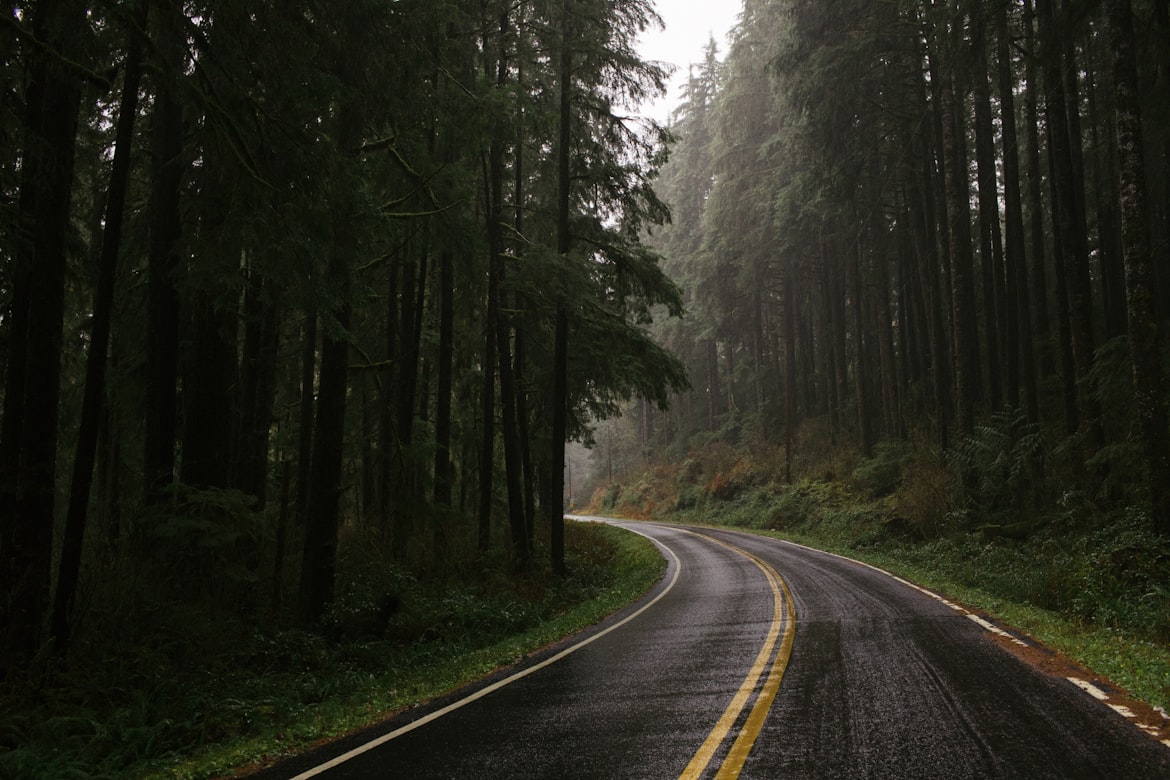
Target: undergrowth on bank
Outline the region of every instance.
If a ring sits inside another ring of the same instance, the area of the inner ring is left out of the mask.
[[[342,551],[337,602],[319,630],[264,626],[176,610],[155,615],[151,627],[133,636],[99,636],[68,670],[58,670],[54,687],[0,691],[0,778],[207,778],[269,763],[325,738],[343,734],[466,684],[597,621],[645,592],[663,573],[665,562],[647,539],[599,524],[569,523],[566,529],[567,577],[559,580],[542,567],[518,577],[503,559],[484,562],[442,578],[419,576],[392,564],[368,540],[351,539]]]
[[[691,452],[681,463],[654,465],[620,483],[607,484],[595,492],[590,510],[627,516],[736,527],[776,536],[878,565],[975,608],[985,610],[1077,660],[1150,704],[1170,710],[1170,542],[1154,534],[1135,497],[1126,494],[1118,477],[1123,465],[1077,464],[1075,451],[1045,450],[1039,431],[1014,414],[1004,413],[942,456],[926,442],[909,441],[880,442],[871,458],[851,457],[842,449],[816,445],[828,439],[821,431],[807,431],[794,450],[791,482],[785,482],[784,451],[762,442],[728,444],[717,441]],[[1098,479],[1095,495],[1110,494],[1109,502],[1095,500],[1087,490],[1059,491],[1053,485],[1083,484]]]

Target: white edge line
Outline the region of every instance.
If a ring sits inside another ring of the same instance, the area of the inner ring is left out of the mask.
[[[1073,677],[1066,678],[1073,684],[1087,693],[1093,698],[1103,702],[1108,700],[1108,695],[1099,688],[1088,681]]]
[[[359,746],[326,762],[295,776],[292,780],[305,780],[319,775],[396,738],[455,711],[533,673],[551,665],[637,618],[664,597],[674,586],[679,578],[682,564],[675,552],[658,540],[633,528],[622,525],[624,529],[649,539],[668,554],[675,562],[674,575],[664,589],[650,601],[636,611],[620,621],[537,664],[531,666],[481,689],[468,696]]]
[[[999,635],[1021,647],[1029,647],[1028,643],[1021,640],[1008,632],[973,614],[963,607],[952,602],[932,591],[922,587],[880,567],[842,555],[814,548],[787,540],[777,539],[781,543],[844,560],[865,567],[888,577],[943,604],[960,614],[968,617],[989,632]]]
[[[933,592],[915,584],[879,567],[838,554],[821,550],[787,540],[779,539],[780,543],[830,556],[860,565],[887,576],[934,599],[966,616],[989,632],[999,635],[1022,647],[1028,647],[1027,643],[974,614],[959,605],[953,603]],[[1136,715],[1126,707],[1109,703],[1107,694],[1090,682],[1073,677],[1066,677],[1069,681],[1125,718],[1136,719]],[[1161,743],[1170,749],[1170,739],[1162,739]]]

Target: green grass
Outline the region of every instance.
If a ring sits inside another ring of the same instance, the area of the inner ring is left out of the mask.
[[[567,526],[568,577],[558,581],[542,568],[519,578],[501,568],[442,582],[418,579],[356,554],[347,562],[349,577],[333,614],[334,635],[256,626],[194,614],[163,621],[149,633],[149,644],[129,639],[122,647],[106,641],[90,664],[79,664],[52,689],[0,700],[0,777],[41,778],[209,778],[293,754],[316,742],[349,732],[473,681],[548,644],[588,626],[637,598],[661,577],[666,562],[647,539],[611,527],[576,523]],[[363,633],[362,619],[374,599],[389,584],[400,594],[402,604],[384,631]]]

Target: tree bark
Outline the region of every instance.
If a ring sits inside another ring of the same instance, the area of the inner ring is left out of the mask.
[[[856,244],[849,252],[846,259],[850,306],[849,308],[850,328],[854,336],[853,365],[854,382],[857,405],[857,417],[860,449],[863,457],[870,458],[873,454],[873,440],[871,415],[868,394],[865,381],[867,369],[866,359],[869,339],[864,335],[863,297],[860,259],[863,249],[860,236]]]
[[[254,268],[250,270],[245,293],[245,340],[240,376],[240,417],[238,449],[233,479],[234,487],[257,498],[257,508],[262,510],[266,506],[268,474],[268,447],[275,391],[279,341],[279,321],[271,283]]]
[[[503,232],[503,143],[498,139],[494,139],[489,150],[489,242],[490,246],[489,295],[495,298],[495,305],[489,304],[489,310],[494,310],[495,317],[488,325],[496,329],[496,346],[500,383],[501,418],[505,460],[505,482],[507,494],[509,523],[513,551],[519,569],[528,569],[531,547],[524,515],[520,447],[517,419],[517,399],[512,358],[510,327],[502,309],[502,289],[505,279]],[[499,69],[499,86],[504,86],[506,61],[501,50]],[[506,15],[501,22],[501,37],[507,27]]]
[[[23,281],[24,324],[13,334],[24,338],[13,347],[18,356],[18,376],[7,388],[24,392],[10,407],[6,396],[5,425],[10,414],[20,414],[19,425],[4,431],[6,435],[18,434],[15,442],[6,442],[17,470],[13,506],[0,508],[0,541],[5,549],[0,566],[0,625],[6,667],[14,669],[32,658],[38,646],[49,601],[56,488],[55,484],[66,271],[66,239],[68,234],[82,78],[79,70],[57,53],[82,51],[87,29],[85,5],[72,0],[39,3],[33,11],[33,35],[44,46],[31,50],[25,99],[25,136],[20,204],[24,257],[17,258],[18,279]]]
[[[295,517],[297,524],[304,524],[308,514],[313,444],[313,423],[315,415],[315,395],[317,347],[317,314],[313,305],[309,304],[306,308],[302,330],[302,343],[300,389],[300,402],[298,420],[298,433]]]
[[[970,233],[970,227],[965,206],[967,195],[966,158],[961,152],[958,137],[962,131],[950,77],[943,77],[939,89],[940,107],[942,114],[943,153],[944,157],[948,243],[951,265],[953,335],[954,389],[958,427],[961,434],[968,435],[974,432],[974,403],[977,381],[975,367],[977,352]]]
[[[1031,285],[1026,292],[1030,296],[1032,321],[1034,328],[1034,342],[1038,347],[1038,379],[1051,377],[1056,373],[1055,359],[1052,347],[1051,318],[1048,301],[1047,260],[1047,246],[1045,228],[1045,211],[1042,193],[1043,174],[1041,160],[1039,109],[1039,80],[1036,66],[1038,46],[1035,30],[1032,0],[1024,0],[1024,33],[1031,56],[1024,57],[1026,82],[1024,116],[1027,139],[1026,165],[1027,169],[1027,205],[1029,220]]]
[[[498,333],[494,325],[498,312],[498,301],[491,288],[495,282],[492,273],[489,268],[487,304],[481,402],[482,429],[481,434],[479,466],[479,498],[477,518],[477,545],[480,552],[485,552],[490,548],[491,526],[491,512],[494,487],[495,453],[495,373],[497,362],[497,343]]]
[[[1116,117],[1121,188],[1121,210],[1127,297],[1128,322],[1137,418],[1149,471],[1151,523],[1157,533],[1170,538],[1170,437],[1168,433],[1164,378],[1159,343],[1159,326],[1155,304],[1154,258],[1148,241],[1145,173],[1142,131],[1138,100],[1138,82],[1131,5],[1130,0],[1108,0],[1117,106]]]
[[[328,605],[333,601],[340,511],[349,344],[346,334],[349,326],[350,311],[348,301],[348,262],[341,247],[333,247],[329,276],[343,297],[333,312],[334,322],[325,332],[322,341],[319,387],[307,511],[300,591],[302,615],[309,624],[319,621]]]
[[[398,560],[404,558],[413,532],[413,502],[417,480],[416,462],[413,453],[415,405],[419,373],[422,316],[424,308],[428,259],[425,248],[420,254],[417,264],[407,258],[404,267],[399,327],[398,376],[395,386],[397,407],[395,460],[397,464],[397,485],[398,501],[394,503],[393,520],[393,553]]]
[[[1005,324],[1005,287],[1003,279],[1003,242],[1001,233],[994,138],[986,48],[982,33],[984,25],[979,23],[980,33],[975,42],[976,60],[974,72],[975,134],[975,153],[977,165],[977,188],[978,192],[980,264],[983,293],[983,324],[988,395],[987,400],[992,411],[999,411],[1003,405],[1004,370],[1001,355],[1006,352],[1009,364],[1014,362],[1015,343],[1009,351],[1002,341]],[[1008,375],[1015,374],[1015,369],[1009,365]]]
[[[1065,78],[1076,79],[1068,70],[1073,64],[1065,62],[1062,33],[1058,26],[1053,7],[1054,0],[1037,0],[1037,8],[1040,19],[1041,49],[1044,66],[1045,100],[1052,166],[1051,180],[1055,207],[1054,220],[1062,252],[1058,257],[1067,291],[1070,342],[1075,374],[1065,378],[1067,392],[1076,397],[1076,431],[1085,423],[1086,443],[1092,453],[1101,447],[1098,409],[1090,388],[1094,346],[1092,330],[1092,298],[1088,280],[1088,258],[1084,229],[1083,189],[1077,186],[1074,147],[1080,149],[1080,138],[1071,136],[1067,95],[1076,94],[1066,90]]]
[[[323,329],[316,420],[314,435],[300,589],[301,614],[307,623],[318,623],[334,597],[338,536],[340,524],[347,391],[348,387],[351,268],[358,244],[351,225],[356,216],[356,202],[344,188],[348,185],[339,174],[333,208],[335,229],[329,252],[326,283],[333,296],[332,314],[333,322]],[[338,110],[338,153],[346,163],[356,156],[361,143],[363,113],[357,96]],[[342,68],[352,77],[351,63]]]
[[[563,496],[568,403],[568,316],[566,296],[563,290],[557,297],[555,312],[551,424],[550,488],[549,506],[551,563],[554,573],[562,577],[565,573]],[[559,121],[557,150],[558,170],[557,223],[557,251],[561,263],[569,263],[572,244],[570,229],[571,165],[572,80],[573,72],[573,0],[562,0],[562,35],[559,56]]]
[[[784,307],[784,387],[785,399],[784,403],[785,413],[785,483],[792,484],[792,467],[793,447],[796,424],[796,371],[795,346],[796,342],[795,331],[795,304],[794,283],[791,270],[782,278]]]
[[[433,498],[436,507],[433,530],[433,555],[436,563],[442,564],[446,556],[446,525],[451,515],[452,492],[451,429],[453,378],[454,298],[454,274],[452,251],[445,248],[440,251],[439,264],[439,346],[437,376],[435,420],[435,448]]]
[[[115,146],[106,201],[105,227],[102,235],[98,282],[93,298],[90,346],[86,364],[86,376],[70,488],[51,627],[56,653],[64,655],[69,644],[71,624],[70,619],[80,574],[82,554],[105,392],[105,382],[124,209],[130,170],[130,154],[137,111],[141,70],[142,41],[138,29],[128,31],[128,45],[122,95],[116,129]],[[147,6],[143,2],[134,17],[136,26],[145,27]]]
[[[1014,407],[1020,406],[1020,391],[1024,394],[1027,417],[1031,423],[1039,423],[1039,402],[1029,295],[1029,277],[1026,255],[1018,139],[1015,108],[1015,80],[1011,60],[1007,9],[1006,5],[997,12],[997,36],[998,84],[1003,151],[1005,220],[1005,262],[1008,280],[1007,320],[1008,326],[1007,343],[1009,350],[1008,403]]]
[[[174,284],[174,273],[178,264],[177,245],[181,236],[180,191],[184,170],[183,107],[178,97],[176,81],[180,79],[186,64],[186,53],[176,6],[163,0],[154,0],[156,9],[157,48],[165,66],[156,76],[151,135],[152,149],[151,193],[149,209],[150,239],[148,270],[148,301],[143,472],[145,501],[159,501],[162,491],[174,481],[177,404],[179,301]]]

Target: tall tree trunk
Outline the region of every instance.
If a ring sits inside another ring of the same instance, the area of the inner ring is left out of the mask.
[[[706,338],[705,343],[705,356],[707,380],[706,406],[707,430],[712,431],[716,430],[716,402],[721,394],[719,375],[717,341],[713,338]]]
[[[1097,261],[1101,292],[1101,305],[1105,339],[1109,340],[1126,334],[1126,309],[1123,252],[1117,214],[1118,196],[1116,182],[1116,124],[1103,114],[1098,94],[1102,88],[1094,73],[1099,72],[1099,66],[1090,59],[1087,80],[1087,93],[1092,155],[1089,167],[1095,204],[1097,233]],[[1087,48],[1092,59],[1096,40]],[[1105,133],[1105,141],[1100,137],[1103,129]]]
[[[233,299],[230,304],[223,301],[218,292],[207,289],[196,289],[187,296],[189,317],[183,340],[188,346],[180,361],[183,392],[183,423],[180,474],[182,483],[202,488],[224,488],[230,486],[232,457],[237,445],[233,440],[234,397],[237,384],[237,307]],[[221,254],[213,258],[202,258],[201,262],[214,267],[217,276],[236,273],[236,252],[224,246]],[[221,232],[222,224],[205,226],[213,233]]]
[[[524,498],[524,517],[527,537],[530,545],[535,538],[536,504],[536,478],[530,429],[528,394],[525,389],[527,370],[527,338],[525,332],[528,318],[522,315],[515,329],[514,383],[516,388],[515,400],[520,449]],[[522,137],[518,137],[515,144],[513,195],[514,210],[513,223],[514,236],[524,237],[524,145]],[[517,79],[523,84],[523,63]],[[515,250],[518,257],[524,250],[520,247]]]
[[[180,189],[184,171],[183,108],[178,96],[178,85],[186,66],[186,51],[178,7],[163,0],[154,0],[158,52],[165,66],[156,76],[151,135],[152,149],[151,193],[149,208],[150,238],[148,269],[148,315],[145,388],[144,454],[143,461],[144,497],[148,502],[158,500],[162,491],[174,481],[177,402],[176,382],[178,374],[179,304],[174,275],[178,265],[177,246],[181,236]]]
[[[495,371],[497,363],[497,343],[498,333],[493,323],[498,316],[498,300],[492,289],[495,282],[494,275],[489,267],[486,320],[481,403],[482,426],[479,465],[479,498],[477,518],[477,545],[481,553],[489,550],[491,531],[491,512],[494,487],[495,453]]]
[[[435,449],[433,495],[436,510],[433,522],[433,555],[436,563],[441,565],[445,561],[447,543],[446,527],[451,515],[452,492],[451,427],[453,380],[454,301],[454,273],[452,252],[448,247],[440,250],[439,265],[439,288],[437,292],[439,309],[439,346],[437,376],[435,420]]]
[[[1053,269],[1054,296],[1056,304],[1057,336],[1056,350],[1059,357],[1065,434],[1072,437],[1079,429],[1081,421],[1076,382],[1076,363],[1072,344],[1073,340],[1067,277],[1068,265],[1064,262],[1065,252],[1065,235],[1058,227],[1059,214],[1062,206],[1053,180],[1053,197],[1052,210],[1054,226],[1053,239],[1053,252],[1055,261]],[[1054,155],[1052,147],[1052,129],[1048,129],[1050,170],[1055,168]]]
[[[57,653],[62,656],[67,651],[71,626],[70,619],[80,574],[83,545],[105,395],[105,381],[124,209],[130,170],[130,153],[137,110],[141,72],[141,37],[136,29],[128,32],[129,44],[115,139],[115,146],[106,201],[105,227],[102,235],[98,282],[93,298],[90,345],[86,366],[86,376],[70,488],[51,627]],[[145,28],[147,4],[141,3],[135,15],[135,25]]]
[[[784,309],[784,367],[785,417],[785,483],[792,484],[792,467],[793,445],[797,421],[795,396],[796,392],[795,325],[795,305],[794,282],[791,269],[782,277]]]
[[[854,336],[853,371],[857,404],[858,426],[861,453],[866,459],[873,456],[873,441],[871,416],[865,378],[868,367],[866,360],[869,339],[864,335],[863,298],[860,257],[863,251],[861,237],[857,236],[856,246],[852,248],[846,259],[850,306],[850,329]]]
[[[333,600],[340,512],[349,344],[345,334],[349,327],[348,280],[348,261],[341,246],[332,248],[329,277],[342,297],[333,312],[335,322],[325,330],[322,340],[318,401],[314,435],[300,589],[302,615],[308,623],[316,623]]]
[[[1038,46],[1035,30],[1032,0],[1024,0],[1024,34],[1027,40],[1027,49],[1034,54],[1024,57],[1026,79],[1024,121],[1027,138],[1027,195],[1031,256],[1031,285],[1027,291],[1030,296],[1035,341],[1039,349],[1038,379],[1052,377],[1056,371],[1051,329],[1051,316],[1048,302],[1047,249],[1042,188],[1043,179],[1039,113],[1039,79],[1036,66]]]
[[[1001,233],[994,138],[986,48],[983,33],[984,25],[979,23],[980,32],[975,41],[976,60],[974,72],[975,134],[975,153],[977,164],[977,187],[978,191],[980,263],[983,293],[983,326],[987,372],[988,404],[993,411],[1001,410],[1003,403],[1004,372],[1001,357],[1005,349],[1002,339],[1005,315],[1003,268],[1003,246]]]
[[[55,500],[55,483],[66,270],[66,238],[68,234],[77,129],[82,85],[79,70],[57,53],[83,51],[83,40],[87,33],[86,6],[73,0],[40,3],[33,11],[32,34],[41,45],[30,50],[25,109],[26,126],[20,201],[25,256],[18,259],[18,278],[23,281],[27,308],[22,312],[27,326],[13,332],[23,340],[13,346],[19,367],[15,389],[24,391],[12,406],[6,397],[5,424],[10,413],[20,413],[18,439],[3,446],[15,446],[16,486],[13,506],[0,508],[0,541],[5,549],[0,564],[0,653],[5,667],[15,669],[33,656],[38,645],[49,600]]]
[[[240,370],[241,400],[238,451],[233,482],[236,488],[257,499],[257,509],[266,507],[269,466],[269,440],[273,417],[279,345],[279,319],[271,283],[252,268],[245,294],[245,344],[243,362]]]
[[[887,286],[894,277],[890,272],[888,259],[882,246],[878,254],[878,277],[881,281],[875,292],[877,323],[878,356],[880,369],[880,383],[883,411],[883,422],[884,434],[888,437],[901,437],[903,433],[901,418],[901,402],[898,390],[897,367],[893,332],[894,320],[890,299],[891,293]]]
[[[1029,296],[1029,278],[1026,257],[1019,149],[1014,98],[1015,80],[1011,61],[1007,6],[997,12],[997,36],[998,86],[1003,146],[1005,225],[1005,262],[1009,284],[1007,305],[1008,323],[1007,343],[1009,350],[1008,403],[1018,408],[1021,388],[1024,392],[1028,421],[1039,423],[1039,403]]]
[[[1064,380],[1073,383],[1071,391],[1077,398],[1077,430],[1085,422],[1086,443],[1092,453],[1100,447],[1099,411],[1091,393],[1090,378],[1093,363],[1094,341],[1092,331],[1092,298],[1089,286],[1087,248],[1083,225],[1083,189],[1077,186],[1074,147],[1080,150],[1080,138],[1071,136],[1067,95],[1064,79],[1076,77],[1068,72],[1074,63],[1065,63],[1063,37],[1052,6],[1055,0],[1037,0],[1040,23],[1041,52],[1044,65],[1045,98],[1052,167],[1051,178],[1054,200],[1054,219],[1062,253],[1058,258],[1067,290],[1070,344],[1075,367],[1075,375]]]
[[[565,574],[563,496],[568,404],[568,321],[567,302],[563,291],[557,298],[555,311],[551,425],[550,488],[549,516],[550,524],[550,551],[553,571],[559,575]],[[572,240],[570,231],[572,84],[573,66],[573,0],[562,0],[562,35],[559,56],[559,121],[557,150],[558,172],[557,221],[557,251],[561,263],[569,263]]]
[[[1170,129],[1164,122],[1146,128],[1148,148],[1147,165],[1149,169],[1147,183],[1149,200],[1147,204],[1151,215],[1151,240],[1155,261],[1155,276],[1159,292],[1155,300],[1158,318],[1163,328],[1170,327],[1170,306],[1162,302],[1170,301]],[[1152,60],[1155,68],[1153,93],[1149,97],[1152,110],[1164,117],[1170,116],[1170,0],[1153,0],[1152,31],[1148,38],[1154,49]],[[1156,137],[1148,138],[1152,130]]]
[[[1156,532],[1170,538],[1170,435],[1167,428],[1167,416],[1157,314],[1154,302],[1153,254],[1148,241],[1143,142],[1138,99],[1138,81],[1130,0],[1108,0],[1117,106],[1116,117],[1121,187],[1121,208],[1129,331],[1135,393],[1135,405],[1149,472],[1152,523]]]
[[[313,443],[313,422],[315,415],[315,393],[317,345],[317,313],[311,303],[306,308],[302,330],[302,342],[299,413],[298,418],[298,436],[295,517],[298,524],[304,524],[308,514]]]
[[[392,254],[388,265],[384,344],[386,357],[381,379],[382,390],[380,424],[381,450],[381,482],[379,494],[379,519],[383,530],[391,530],[392,514],[395,510],[395,471],[399,456],[395,449],[397,440],[395,406],[397,395],[398,375],[397,370],[400,366],[399,343],[399,272],[402,262],[398,250]]]
[[[975,364],[977,352],[970,231],[966,208],[967,192],[966,160],[958,143],[962,125],[959,117],[951,77],[943,77],[939,86],[945,178],[948,243],[951,265],[953,335],[954,385],[958,427],[962,434],[968,435],[974,432],[974,403],[977,387]]]
[[[398,464],[398,501],[394,504],[393,523],[393,551],[396,558],[404,559],[413,531],[414,500],[417,482],[417,469],[416,460],[412,453],[416,396],[419,374],[422,317],[424,311],[428,258],[424,247],[417,264],[407,258],[403,272],[401,315],[399,326],[398,379],[394,387],[397,401],[396,448],[395,460]]]
[[[317,623],[334,597],[337,550],[340,521],[345,432],[346,400],[348,387],[351,267],[357,244],[351,224],[356,217],[357,204],[349,192],[338,191],[333,200],[335,228],[329,252],[326,285],[333,295],[332,323],[323,329],[319,381],[300,587],[300,605],[303,618],[309,623]],[[339,151],[345,161],[355,159],[361,143],[363,114],[358,96],[341,107],[337,118]],[[334,186],[339,190],[347,186],[340,175]],[[353,62],[342,68],[352,74]]]
[[[531,541],[535,539],[537,483],[536,467],[532,453],[532,440],[528,394],[525,390],[525,378],[527,371],[527,337],[522,326],[517,329],[515,340],[515,367],[517,395],[516,401],[518,430],[520,437],[520,450],[523,476],[524,498],[524,510],[527,538]]]

